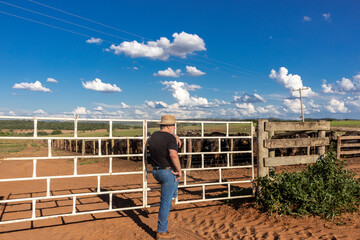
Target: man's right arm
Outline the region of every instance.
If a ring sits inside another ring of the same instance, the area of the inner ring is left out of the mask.
[[[173,149],[169,149],[169,152],[171,160],[176,170],[176,172],[172,172],[177,176],[179,176],[174,180],[176,181],[180,179],[182,175],[181,166],[179,158],[177,151]]]

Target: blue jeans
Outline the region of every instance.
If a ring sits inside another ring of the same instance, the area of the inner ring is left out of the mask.
[[[161,192],[160,207],[158,217],[158,224],[157,231],[161,233],[165,232],[167,231],[168,223],[168,217],[170,210],[172,202],[172,199],[177,197],[177,192],[179,181],[179,180],[175,182],[176,177],[172,172],[171,170],[159,169],[157,170],[153,170],[153,175],[156,180],[161,184]]]

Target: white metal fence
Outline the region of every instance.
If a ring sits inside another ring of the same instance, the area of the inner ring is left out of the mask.
[[[5,178],[0,177],[0,183],[10,183],[22,181],[24,185],[28,184],[31,185],[31,181],[38,180],[46,181],[46,190],[44,195],[40,196],[0,200],[0,204],[3,208],[2,216],[6,210],[6,206],[10,204],[23,203],[27,203],[32,204],[30,208],[32,212],[31,217],[7,220],[1,220],[0,224],[13,223],[60,217],[128,210],[152,207],[159,204],[148,204],[148,192],[159,189],[158,187],[148,187],[149,170],[145,158],[146,150],[141,153],[102,154],[101,145],[103,141],[112,140],[116,140],[137,139],[142,141],[142,149],[146,149],[146,141],[148,137],[149,124],[158,122],[154,120],[99,119],[71,118],[23,117],[10,117],[2,116],[0,119],[5,120],[29,120],[33,121],[33,136],[0,136],[0,140],[43,140],[47,141],[47,156],[39,157],[28,157],[24,156],[8,157],[1,159],[3,161],[32,161],[32,177]],[[201,163],[198,167],[183,168],[183,183],[179,184],[179,189],[200,188],[202,193],[200,199],[176,199],[176,204],[229,199],[250,197],[254,196],[254,172],[253,149],[253,122],[199,121],[178,121],[177,124],[188,125],[188,129],[193,125],[199,127],[199,135],[193,136],[180,135],[183,145],[183,150],[179,154],[180,157],[193,156],[197,156]],[[75,178],[93,177],[96,178],[97,184],[96,192],[86,192],[56,195],[51,195],[51,185],[53,180],[71,178]],[[54,140],[65,140],[88,140],[97,141],[98,149],[98,154],[86,154],[83,156],[74,155],[70,156],[54,156],[52,144]],[[73,160],[73,173],[68,175],[46,176],[37,176],[37,168],[39,161],[46,160],[51,160],[56,161],[62,159]],[[125,175],[139,175],[142,179],[142,187],[130,188],[119,190],[103,190],[101,187],[101,181],[104,176],[122,176]],[[39,136],[38,121],[62,121],[74,123],[73,137]],[[50,201],[54,199],[72,199],[72,211],[66,213],[43,216],[37,212],[37,205],[44,201]],[[78,122],[104,122],[109,124],[109,136],[105,137],[78,137]],[[99,157],[108,159],[109,167],[107,172],[91,174],[78,174],[78,159],[93,159]],[[88,211],[78,211],[77,206],[77,199],[82,197],[108,195],[108,209]],[[142,124],[142,136],[134,137],[123,137],[113,136],[113,122],[130,123]],[[126,172],[119,172],[113,171],[113,158],[137,157],[142,159],[142,170]],[[142,204],[128,207],[114,207],[113,200],[113,196],[117,194],[124,194],[127,193],[142,193]],[[187,151],[189,142],[204,139],[210,140],[217,143],[218,147],[217,151],[202,151],[192,152]],[[211,182],[205,182],[197,183],[189,180],[188,174],[195,171],[210,171],[218,172],[218,180]],[[221,142],[235,139],[239,140],[242,139],[249,141],[250,148],[245,151],[229,149],[226,151],[222,151]],[[224,181],[222,174],[229,169],[249,169],[251,175],[246,179],[234,179],[230,181]],[[250,184],[252,189],[250,194],[242,195],[233,195],[230,188],[237,184]],[[212,124],[224,126],[224,134],[221,136],[207,136],[205,127]],[[224,165],[220,166],[213,166],[206,164],[206,157],[211,156],[216,154],[223,156]],[[249,160],[247,164],[237,165],[232,164],[231,159],[234,154],[245,154],[249,154]],[[208,197],[206,193],[209,188],[220,186],[227,188],[225,195]],[[236,136],[231,133],[231,129],[235,129],[239,125],[247,126],[248,132],[248,136]]]

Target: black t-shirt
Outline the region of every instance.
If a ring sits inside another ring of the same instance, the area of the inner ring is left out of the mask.
[[[152,134],[150,139],[149,142],[149,149],[151,160],[151,164],[154,166],[166,167],[170,167],[174,168],[173,164],[170,157],[169,150],[169,149],[178,150],[175,136],[167,132],[157,131]]]

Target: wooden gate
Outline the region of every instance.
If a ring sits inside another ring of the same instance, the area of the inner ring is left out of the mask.
[[[258,141],[258,176],[262,177],[268,175],[269,171],[269,167],[288,165],[304,164],[313,163],[322,155],[325,154],[325,146],[330,145],[330,139],[325,136],[326,131],[330,131],[330,123],[325,121],[313,122],[271,122],[262,119],[258,121],[257,127]],[[289,131],[302,133],[311,132],[315,132],[318,137],[310,138],[274,139],[275,133],[284,133]],[[282,157],[280,156],[275,156],[275,150],[280,148],[308,148],[307,155],[287,156]],[[317,148],[317,150],[311,154],[310,147]]]

